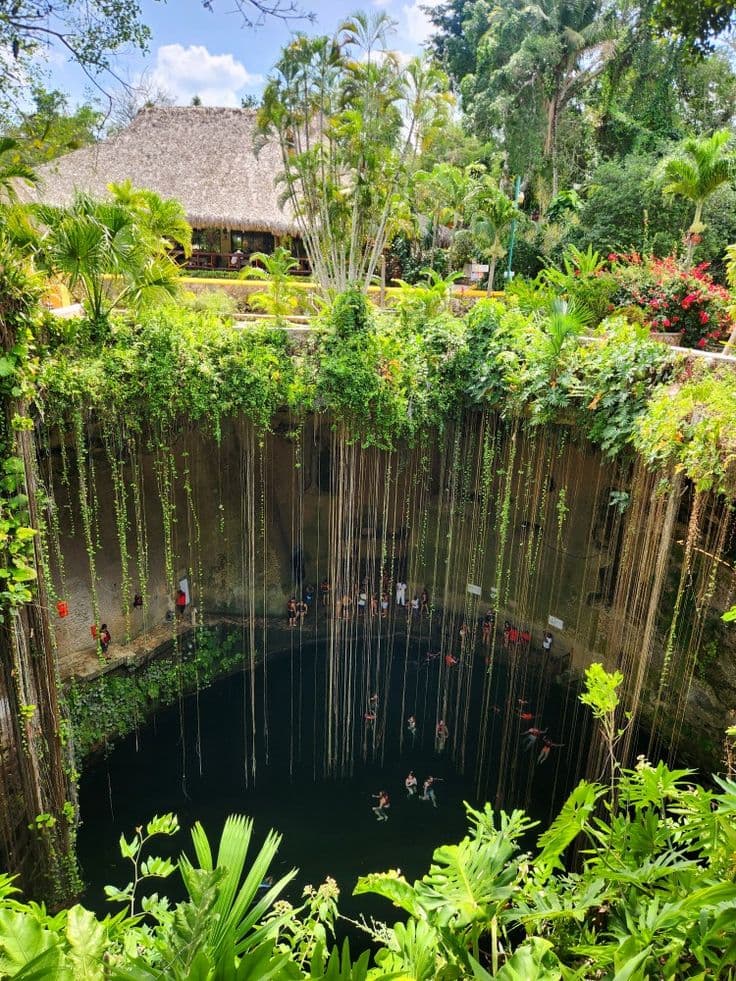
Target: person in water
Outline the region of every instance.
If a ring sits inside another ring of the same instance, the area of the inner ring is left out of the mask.
[[[524,749],[529,750],[533,749],[536,744],[538,739],[546,734],[547,729],[542,730],[537,727],[531,727],[523,733],[526,738]]]
[[[544,763],[548,758],[552,748],[557,748],[562,746],[565,744],[559,744],[552,741],[546,736],[543,739],[542,747],[537,760],[537,765]]]
[[[415,740],[417,733],[416,719],[414,715],[409,715],[407,722],[407,727],[408,731],[411,736],[413,741]]]
[[[438,752],[443,752],[449,735],[449,730],[444,720],[440,719],[436,728],[436,743]]]
[[[376,794],[372,795],[373,799],[377,799],[378,804],[372,808],[374,814],[375,814],[378,821],[387,821],[388,819],[386,812],[390,805],[389,795],[383,790]]]
[[[296,613],[299,623],[303,622],[304,619],[308,613],[309,609],[308,605],[305,600],[301,600],[296,603]]]
[[[434,776],[429,775],[423,783],[423,796],[419,799],[426,801],[431,801],[434,808],[437,808],[437,804],[434,787],[435,780]]]
[[[419,618],[420,612],[420,601],[419,597],[415,594],[412,599],[409,606],[408,611],[413,619]]]
[[[405,785],[407,792],[407,796],[410,798],[416,795],[417,791],[417,778],[411,770],[405,779]]]
[[[422,613],[427,612],[425,613],[429,614],[429,604],[430,600],[428,591],[426,585],[422,591],[420,597],[420,609]]]

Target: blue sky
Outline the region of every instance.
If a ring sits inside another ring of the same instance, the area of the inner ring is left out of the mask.
[[[289,26],[273,18],[257,29],[244,27],[238,13],[228,13],[233,7],[231,0],[213,0],[214,12],[206,11],[199,0],[142,0],[143,18],[153,32],[148,55],[132,51],[119,53],[114,68],[124,79],[134,82],[144,70],[157,86],[169,92],[179,104],[188,104],[194,95],[199,95],[204,104],[238,106],[242,95],[260,93],[267,74],[293,31],[302,30],[312,33],[331,33],[339,22],[357,9],[386,11],[397,23],[397,31],[391,43],[392,48],[407,54],[418,54],[429,31],[429,22],[421,9],[429,0],[364,0],[362,5],[351,0],[304,0],[304,8],[316,14],[316,23],[292,22]],[[81,72],[56,57],[50,56],[51,84],[70,94],[72,101],[81,101],[91,91]]]

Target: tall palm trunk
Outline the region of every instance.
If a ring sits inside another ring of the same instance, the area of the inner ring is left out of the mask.
[[[693,262],[693,258],[695,243],[692,237],[702,229],[702,222],[703,200],[698,200],[696,204],[693,220],[688,231],[686,252],[685,259],[686,268],[691,269]]]
[[[486,292],[488,297],[490,297],[492,293],[495,276],[495,271],[497,263],[495,255],[489,262],[489,271],[487,283],[487,288]]]

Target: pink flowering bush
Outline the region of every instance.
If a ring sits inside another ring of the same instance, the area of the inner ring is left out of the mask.
[[[613,274],[618,284],[613,300],[614,307],[635,306],[642,310],[644,323],[654,332],[682,333],[681,346],[715,350],[729,337],[732,324],[728,311],[729,295],[725,288],[715,283],[707,271],[709,264],[703,263],[686,271],[674,257],[659,258],[642,258],[637,252],[626,255],[613,254],[609,256]]]

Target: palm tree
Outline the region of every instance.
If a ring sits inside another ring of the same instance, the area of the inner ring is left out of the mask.
[[[179,268],[169,254],[169,249],[176,244],[188,249],[191,231],[183,220],[181,205],[163,202],[150,192],[145,192],[146,207],[139,201],[98,201],[80,192],[69,207],[36,206],[33,211],[43,227],[38,256],[40,264],[66,282],[72,292],[76,291],[83,301],[90,320],[99,327],[106,323],[112,311],[124,305],[140,308],[174,296],[178,291]],[[180,223],[173,218],[175,212],[181,216],[181,227],[176,231]]]
[[[686,263],[688,267],[692,265],[695,241],[694,237],[700,234],[705,226],[702,220],[703,207],[708,198],[723,184],[733,181],[736,165],[736,155],[730,147],[732,136],[729,129],[720,129],[707,138],[690,137],[682,142],[679,153],[665,162],[663,170],[665,183],[663,189],[666,194],[678,195],[692,202],[695,208],[692,222],[688,230],[687,240]]]
[[[253,253],[250,257],[250,265],[241,270],[239,278],[249,280],[261,280],[267,283],[266,290],[250,295],[248,301],[250,306],[278,319],[284,318],[295,313],[299,304],[299,295],[294,284],[293,273],[298,267],[298,261],[287,248],[279,246],[272,255],[260,252]]]
[[[487,284],[487,294],[491,295],[497,262],[506,254],[506,249],[502,242],[502,237],[518,213],[516,206],[500,189],[491,176],[486,176],[475,185],[468,198],[467,207],[471,215],[471,229],[482,251],[489,257],[489,272]]]

